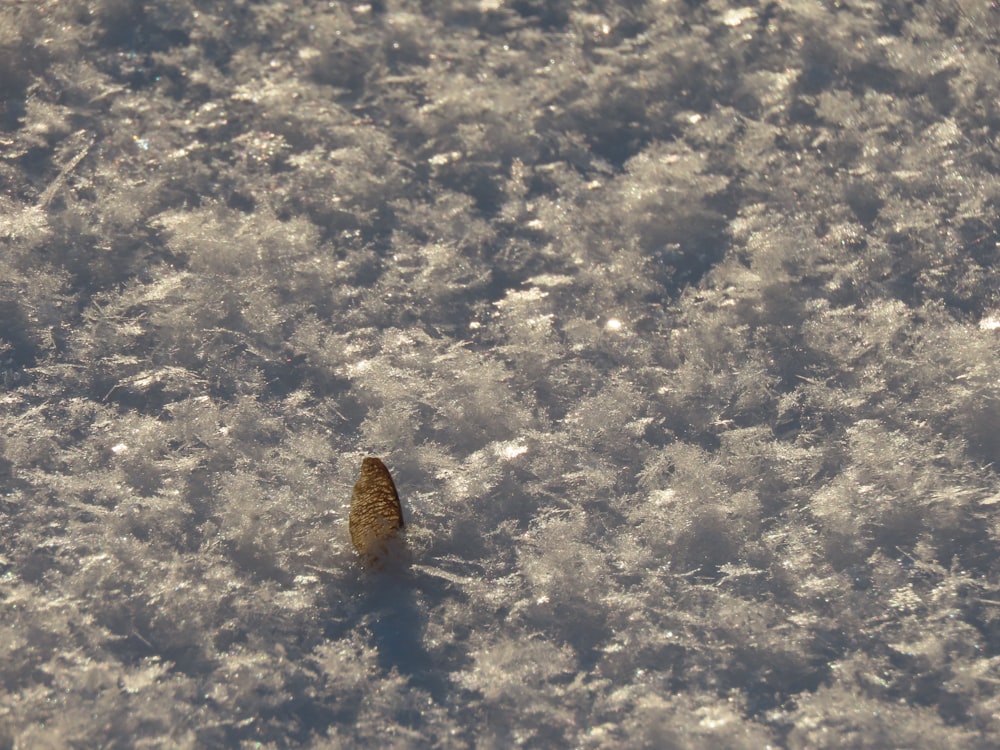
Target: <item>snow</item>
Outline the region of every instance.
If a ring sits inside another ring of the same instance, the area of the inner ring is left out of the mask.
[[[46,0],[0,7],[0,244],[0,747],[686,747],[995,747],[1000,741],[1000,566],[1000,384],[997,125],[999,12],[987,2],[884,4],[657,2],[227,3]],[[365,455],[382,457],[402,497],[406,553],[380,573],[363,568],[347,533],[351,491]]]

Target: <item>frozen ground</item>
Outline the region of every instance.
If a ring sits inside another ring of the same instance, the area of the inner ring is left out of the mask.
[[[985,0],[584,3],[580,0],[382,0],[360,3],[175,0],[5,0],[0,18],[0,749],[182,747],[994,748],[1000,745],[1000,216],[1000,8]],[[359,568],[347,534],[347,506],[362,456],[383,456],[404,498],[411,566],[370,576]]]

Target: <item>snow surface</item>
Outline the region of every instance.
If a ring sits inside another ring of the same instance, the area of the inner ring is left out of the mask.
[[[175,0],[7,0],[0,16],[0,749],[173,747],[992,748],[1000,746],[1000,256],[1000,9],[988,1],[874,2],[675,0],[379,0],[367,3]],[[378,574],[363,570],[348,539],[347,506],[365,454],[383,458],[402,496],[407,557]]]

